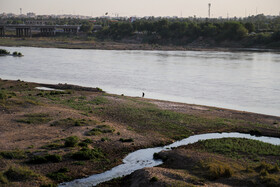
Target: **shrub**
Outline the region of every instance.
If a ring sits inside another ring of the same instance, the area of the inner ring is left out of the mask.
[[[11,53],[9,52],[8,51],[4,49],[0,49],[0,55],[7,55]]]
[[[34,173],[34,172],[27,168],[23,167],[11,167],[5,172],[4,173],[4,174],[7,178],[8,180],[13,181],[24,181],[34,179],[38,177],[39,176]]]
[[[60,162],[62,161],[62,157],[60,155],[54,154],[52,155],[48,154],[43,156],[37,155],[32,157],[29,161],[29,163],[35,164],[39,164],[51,162],[57,163],[55,162]]]
[[[72,155],[72,158],[78,160],[86,160],[95,159],[104,158],[104,154],[98,149],[96,148],[92,149],[85,148],[81,149],[81,150],[77,152]]]
[[[154,182],[158,181],[158,178],[156,177],[152,177],[150,180],[150,182]]]
[[[65,141],[64,146],[67,147],[74,147],[78,144],[79,138],[76,136],[71,136],[65,139]]]
[[[8,182],[7,178],[2,174],[4,173],[0,173],[0,184],[7,184]]]
[[[119,141],[124,142],[133,142],[135,141],[131,138],[126,139],[120,138]]]
[[[88,147],[88,143],[84,142],[80,142],[78,145],[81,147]]]
[[[4,90],[0,90],[0,102],[5,102],[6,98],[7,100],[7,95],[5,91]]]
[[[0,155],[5,158],[8,159],[21,159],[26,158],[26,155],[24,151],[16,150],[14,151],[4,151],[0,152]]]
[[[57,172],[53,172],[46,175],[47,177],[51,178],[51,179],[59,182],[66,181],[70,181],[71,179],[71,177],[67,176],[65,173],[69,172],[69,169],[65,168],[63,168],[59,169]]]
[[[229,165],[222,163],[216,162],[212,162],[207,164],[205,169],[207,170],[207,177],[211,180],[215,180],[223,177],[227,178],[232,176],[233,172]]]
[[[94,142],[90,139],[88,138],[87,138],[84,140],[82,141],[89,144]]]

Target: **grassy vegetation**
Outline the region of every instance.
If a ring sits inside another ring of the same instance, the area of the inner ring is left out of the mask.
[[[86,148],[84,148],[80,150],[72,155],[72,158],[76,160],[86,160],[95,159],[93,160],[105,158],[104,154],[101,150],[97,148],[92,149]]]
[[[64,146],[67,147],[74,147],[78,145],[79,139],[77,136],[69,136],[71,137],[67,137],[65,140]]]
[[[51,162],[54,163],[61,162],[62,160],[62,156],[55,154],[47,154],[45,155],[36,155],[29,159],[31,160],[27,161],[32,164],[39,164]]]
[[[210,161],[202,162],[200,167],[206,172],[206,177],[211,180],[215,180],[221,178],[227,178],[232,176],[233,174],[233,170],[230,165],[217,160],[212,160]]]
[[[72,178],[66,174],[67,172],[68,174],[69,170],[68,168],[62,168],[58,170],[58,171],[47,174],[47,177],[51,178],[53,180],[58,181],[56,182],[70,181]]]
[[[232,122],[227,120],[218,118],[214,119],[208,119],[196,116],[166,110],[158,109],[155,105],[143,103],[136,105],[133,101],[128,101],[125,103],[121,103],[109,105],[105,105],[104,107],[98,109],[95,113],[105,118],[109,118],[116,121],[129,125],[129,127],[139,133],[143,133],[149,131],[158,132],[168,137],[176,139],[181,139],[188,136],[192,134],[192,130],[196,130],[197,127],[201,128],[205,127],[207,130],[214,129],[224,129],[231,128]]]
[[[130,138],[126,139],[120,138],[119,141],[124,142],[134,142],[133,138]]]
[[[112,133],[116,130],[114,129],[108,125],[98,125],[97,127],[92,129],[88,132],[85,134],[89,136],[102,134],[105,133]]]
[[[40,147],[43,149],[50,149],[48,150],[58,149],[63,147],[63,145],[58,143],[53,143]]]
[[[255,159],[260,156],[280,156],[280,146],[270,144],[261,142],[259,141],[246,139],[236,138],[225,138],[221,139],[217,139],[201,141],[195,144],[194,147],[210,152],[214,153],[218,153],[229,157],[236,158],[250,158]]]
[[[22,159],[27,157],[26,153],[24,151],[20,150],[16,150],[12,151],[2,151],[0,152],[0,156],[4,157],[2,158],[11,159]]]
[[[41,91],[33,89],[34,85],[27,85],[21,81],[9,82],[0,81],[0,106],[2,102],[6,111],[16,117],[9,120],[32,124],[45,124],[47,129],[55,133],[47,144],[45,139],[39,142],[28,142],[30,153],[19,150],[0,151],[0,156],[5,163],[6,170],[0,170],[0,183],[14,183],[4,174],[12,163],[30,166],[39,173],[48,173],[47,183],[71,180],[67,177],[79,177],[90,173],[86,171],[101,172],[114,166],[120,162],[124,155],[140,147],[164,144],[172,139],[181,139],[194,134],[211,132],[236,131],[249,132],[260,136],[267,129],[278,130],[272,124],[277,124],[278,118],[273,118],[271,124],[265,124],[245,121],[234,117],[227,119],[216,117],[221,115],[213,115],[188,114],[161,109],[147,100],[122,96],[118,96],[101,93],[72,90],[68,93],[62,92]],[[249,159],[247,170],[239,163],[238,167],[231,163],[215,159],[211,161],[200,164],[199,177],[213,180],[221,178],[225,179],[234,177],[240,173],[253,175],[255,180],[265,185],[272,185],[279,184],[279,146],[274,146],[248,140],[221,139],[223,140],[202,141],[188,147],[193,147],[196,152],[211,152],[214,157],[223,157],[234,162],[245,162]],[[67,165],[71,172],[62,171],[57,169]],[[35,113],[43,109],[47,109],[45,113]],[[17,125],[21,127],[33,128],[29,125]],[[82,113],[88,116],[83,118],[71,116],[81,116]],[[261,161],[265,159],[266,163],[261,166]],[[49,112],[56,109],[58,113]],[[28,110],[29,114],[21,115]],[[126,130],[131,131],[126,136]],[[119,142],[134,142],[123,144]],[[55,119],[53,123],[48,123],[53,119]],[[142,137],[149,137],[147,141]],[[72,168],[79,171],[72,172]],[[43,163],[43,165],[30,165]],[[48,153],[47,150],[55,150]]]
[[[54,122],[50,125],[53,126],[63,126],[61,125],[68,126],[79,126],[90,125],[94,125],[98,122],[92,120],[88,121],[90,120],[82,119],[66,118],[67,119],[62,119]]]
[[[34,173],[33,171],[26,167],[11,167],[6,171],[4,173],[5,177],[10,181],[20,181],[33,180],[38,178],[39,176],[39,175]]]
[[[16,120],[18,122],[30,124],[41,124],[49,122],[51,119],[49,115],[50,114],[40,113],[33,113],[31,114],[26,114],[25,113],[24,118]]]
[[[0,184],[7,184],[9,182],[5,175],[2,174],[4,173],[0,173]]]

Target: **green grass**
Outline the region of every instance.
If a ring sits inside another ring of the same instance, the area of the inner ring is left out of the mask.
[[[97,105],[104,104],[108,103],[108,99],[104,98],[106,97],[101,96],[97,96],[92,100],[88,102],[91,104]]]
[[[41,113],[33,113],[31,114],[26,114],[25,113],[24,118],[16,120],[18,122],[30,124],[41,124],[49,122],[52,119],[49,116],[49,114]]]
[[[120,103],[122,104],[106,105],[99,109],[95,113],[105,118],[109,118],[116,121],[126,124],[131,128],[137,132],[142,133],[146,131],[151,131],[158,132],[170,138],[179,139],[187,137],[192,134],[192,130],[195,130],[199,128],[212,129],[218,129],[231,128],[231,122],[229,122],[224,119],[220,119],[218,118],[213,120],[195,116],[180,113],[167,110],[162,110],[150,104],[138,104],[138,105],[127,103]]]
[[[280,146],[270,144],[261,142],[259,141],[240,138],[222,138],[224,139],[219,139],[207,140],[201,141],[195,144],[195,147],[209,152],[217,153],[228,156],[228,157],[237,158],[243,158],[241,157],[254,159],[259,156],[280,156]]]
[[[27,157],[26,153],[24,151],[20,150],[16,150],[12,151],[2,151],[0,152],[0,156],[4,157],[2,158],[11,159],[22,159]]]

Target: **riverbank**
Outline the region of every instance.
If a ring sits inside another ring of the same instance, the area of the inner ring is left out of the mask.
[[[52,48],[75,49],[89,49],[112,50],[151,50],[174,51],[248,51],[271,52],[269,51],[276,52],[280,49],[270,49],[263,46],[258,46],[255,48],[245,48],[241,46],[236,44],[232,44],[228,46],[213,46],[205,45],[202,43],[189,44],[184,46],[180,45],[166,45],[150,44],[135,42],[126,42],[104,41],[99,41],[93,38],[85,37],[38,37],[34,38],[0,38],[0,46],[17,47],[23,46],[28,47],[35,47]]]
[[[0,181],[3,185],[16,186],[22,185],[27,186],[39,186],[45,184],[56,184],[62,182],[84,177],[93,174],[103,172],[121,163],[124,156],[131,152],[143,148],[160,146],[196,134],[215,132],[241,132],[269,136],[280,137],[280,117],[271,116],[204,106],[193,105],[187,104],[116,95],[104,93],[100,88],[87,88],[62,84],[57,86],[19,81],[0,80],[0,119],[1,123],[0,130],[0,156]],[[51,87],[59,90],[40,90],[35,87]]]

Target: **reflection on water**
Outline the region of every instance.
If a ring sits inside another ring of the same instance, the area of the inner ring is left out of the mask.
[[[26,55],[22,58],[0,57],[0,77],[7,79],[21,80],[49,83],[68,83],[86,86],[99,87],[108,92],[133,96],[141,96],[142,92],[145,92],[145,96],[151,98],[198,104],[222,107],[274,115],[280,116],[280,54],[272,52],[227,52],[205,51],[128,51],[80,50],[24,47],[17,48],[11,47],[0,47],[12,51],[19,51]]]

